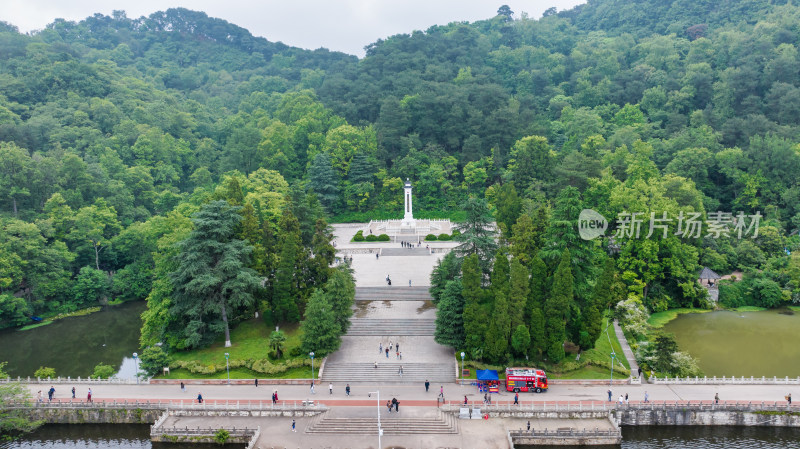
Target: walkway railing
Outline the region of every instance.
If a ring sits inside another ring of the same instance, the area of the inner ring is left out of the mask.
[[[613,438],[621,436],[621,430],[617,429],[584,429],[578,430],[573,428],[553,429],[549,429],[545,428],[540,430],[526,430],[522,429],[509,431],[509,435],[513,438],[551,438],[555,437],[562,438],[577,438],[609,437]]]
[[[747,377],[737,377],[733,376],[729,377],[724,376],[720,377],[705,377],[687,377],[683,378],[675,377],[665,377],[661,378],[655,377],[649,377],[648,382],[652,384],[673,384],[692,385],[715,384],[754,385],[800,385],[800,377],[795,378],[785,377],[765,377],[767,376],[757,377],[753,376]]]
[[[112,400],[108,401],[98,400],[89,403],[84,400],[55,399],[51,401],[38,402],[34,401],[9,401],[4,403],[4,408],[41,408],[64,409],[76,408],[91,409],[106,409],[110,408],[123,409],[132,409],[139,408],[143,409],[196,410],[222,410],[275,411],[294,411],[301,410],[322,412],[328,410],[328,406],[310,401],[284,401],[274,404],[269,401],[233,401],[207,400],[202,403],[190,401],[122,401]]]
[[[204,428],[198,427],[194,428],[184,427],[159,427],[161,428],[151,430],[151,437],[167,435],[172,436],[214,436],[218,430],[227,430],[231,437],[246,437],[255,435],[259,428],[241,428],[220,426],[222,427],[212,427]]]
[[[451,401],[445,404],[441,408],[443,412],[458,413],[461,408],[467,408],[480,409],[481,413],[504,412],[608,412],[618,410],[681,410],[690,409],[694,410],[755,411],[785,411],[789,409],[798,409],[797,405],[788,405],[786,401],[761,402],[727,401],[716,402],[712,401],[665,401],[631,402],[627,404],[615,402],[593,401],[565,402],[535,402],[516,405],[509,402],[498,404],[488,404],[477,401],[459,402]]]
[[[114,377],[105,379],[101,378],[94,378],[90,377],[86,378],[76,377],[78,378],[64,377],[51,378],[29,377],[19,377],[13,378],[9,377],[5,378],[0,378],[0,384],[16,382],[17,383],[50,384],[101,384],[124,385],[133,385],[137,384],[136,379],[122,379]],[[149,379],[140,379],[138,384],[149,384]]]

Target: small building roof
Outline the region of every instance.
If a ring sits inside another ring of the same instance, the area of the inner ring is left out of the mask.
[[[719,279],[722,277],[716,273],[708,267],[704,267],[701,272],[699,276],[699,279]]]

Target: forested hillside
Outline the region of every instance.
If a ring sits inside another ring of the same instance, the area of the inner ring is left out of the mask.
[[[328,281],[323,262],[333,257],[325,242],[327,221],[399,217],[403,178],[414,181],[416,209],[423,215],[464,217],[463,204],[470,197],[485,198],[503,232],[500,244],[513,242],[515,225],[535,228],[520,254],[543,249],[544,275],[552,277],[562,263],[555,249],[570,249],[578,299],[587,299],[605,266],[602,255],[611,251],[619,280],[650,312],[672,307],[709,305],[693,280],[703,264],[721,272],[752,270],[748,280],[723,288],[723,302],[772,306],[800,300],[800,259],[786,254],[798,245],[791,233],[800,226],[800,7],[779,1],[590,0],[587,4],[535,20],[502,7],[496,17],[473,23],[451,23],[371,43],[363,59],[324,50],[307,51],[255,37],[240,27],[186,9],[173,9],[137,19],[96,15],[78,23],[58,21],[31,35],[20,34],[11,24],[0,24],[0,325],[25,324],[31,315],[67,312],[97,302],[151,298],[143,339],[148,344],[168,339],[177,348],[204,344],[223,327],[188,335],[177,299],[179,247],[215,201],[226,200],[233,208],[217,207],[214,218],[232,228],[226,239],[245,242],[240,260],[266,282],[251,286],[253,297],[227,310],[234,318],[268,308],[284,319],[298,321],[313,290]],[[763,213],[758,239],[719,238],[606,241],[560,248],[565,224],[583,208],[593,208],[612,221],[621,212],[700,212]],[[481,260],[487,283],[491,260]]]

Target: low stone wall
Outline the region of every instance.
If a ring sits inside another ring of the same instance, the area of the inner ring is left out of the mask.
[[[164,411],[160,409],[133,408],[129,409],[96,407],[60,408],[30,407],[27,414],[34,420],[42,420],[49,424],[153,424]]]
[[[673,378],[668,377],[662,378],[654,377],[650,377],[647,381],[652,384],[697,385],[800,385],[800,377],[768,377],[764,376],[758,377],[753,376],[747,377],[743,376],[739,377],[731,376],[733,377],[715,377],[717,376],[709,377],[706,376],[702,377],[691,377],[681,378],[677,377]]]
[[[308,417],[315,416],[322,413],[328,409],[320,408],[304,408],[282,409],[256,409],[251,409],[187,409],[172,409],[168,410],[169,416],[192,417],[226,417],[230,416],[237,417]]]
[[[800,427],[800,412],[786,410],[782,411],[776,410],[715,410],[690,408],[682,409],[619,409],[612,413],[619,424],[625,426],[653,425],[666,426],[692,426],[696,425],[703,426],[715,425],[734,426],[763,426],[786,427]]]

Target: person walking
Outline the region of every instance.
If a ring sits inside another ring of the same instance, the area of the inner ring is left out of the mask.
[[[719,394],[717,393],[715,393],[715,398],[714,396],[715,404],[717,404],[719,403]]]
[[[187,391],[186,390],[184,382],[181,382],[180,385],[181,391],[183,392]]]
[[[52,402],[55,393],[55,389],[51,384],[51,388],[48,391],[48,401],[51,402]]]
[[[790,392],[786,397],[786,399],[789,407],[790,406],[791,406],[792,399],[791,394]]]
[[[87,402],[91,403],[93,402],[92,395],[92,391],[90,387],[88,390],[87,398]]]
[[[389,348],[385,348],[385,354],[387,359],[389,358],[388,353],[389,355]]]
[[[429,391],[430,383],[426,378],[426,380],[424,384],[426,393]]]
[[[486,393],[484,394],[483,403],[486,404],[488,403],[488,394]]]
[[[72,395],[72,399],[75,399],[76,397],[76,390],[74,386],[73,386],[71,390]]]
[[[375,361],[374,364],[374,368],[377,369],[378,365],[377,361]]]
[[[400,401],[396,401],[395,404],[395,412],[399,413],[399,405]]]
[[[400,355],[400,354],[399,350],[396,350],[396,359],[399,359]]]
[[[439,396],[444,400],[443,387],[444,386],[440,386],[440,392]]]
[[[198,403],[202,404],[203,402],[203,398],[201,392],[199,392],[197,398]]]
[[[403,375],[403,367],[401,364],[398,371],[399,376],[402,377]]]
[[[624,397],[621,395],[620,394],[618,401],[618,403],[620,406],[623,405]]]
[[[626,405],[630,402],[629,401],[628,393],[625,393],[625,403]]]
[[[530,421],[528,419],[527,424],[527,431],[530,431],[531,427]]]
[[[311,381],[310,390],[311,394],[315,394],[315,384],[313,380]]]
[[[644,394],[644,402],[647,403],[649,402],[649,395],[647,391],[645,391]]]
[[[294,418],[292,421],[292,432],[296,432],[296,422]]]
[[[514,400],[514,405],[519,405],[519,397],[518,393],[515,393]]]
[[[607,391],[608,397],[608,402],[611,402],[612,400],[612,392],[610,389]]]
[[[258,378],[255,378],[254,381],[255,386],[257,389],[258,385]]]
[[[271,396],[271,400],[274,406],[276,403],[276,395],[274,391]]]
[[[37,401],[38,403],[42,403],[43,401],[42,391],[40,389],[37,393]]]
[[[396,347],[396,351],[398,352],[400,351],[399,348],[399,342],[398,342],[395,347]]]
[[[387,400],[387,405],[386,403],[388,411],[390,414],[392,410],[392,405],[391,401]]]
[[[382,343],[383,342],[379,343],[379,354],[383,353],[383,348]]]
[[[332,395],[333,386],[331,382],[329,385],[329,394]]]
[[[350,384],[346,384],[346,389],[345,387],[346,395],[346,396],[350,396],[350,393],[351,389],[349,385]]]
[[[408,283],[409,285],[410,288],[412,286],[412,282],[410,278]]]
[[[468,403],[468,399],[466,395],[464,397],[464,405],[466,406]]]

